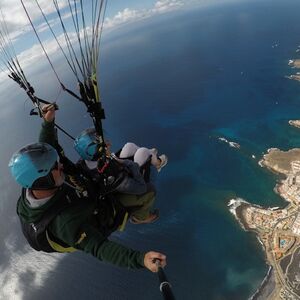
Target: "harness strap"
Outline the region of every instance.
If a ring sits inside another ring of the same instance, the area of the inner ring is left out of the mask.
[[[65,247],[50,239],[50,237],[47,230],[46,231],[46,237],[49,244],[53,249],[54,250],[57,252],[64,253],[71,253],[76,251],[78,250],[72,247]]]
[[[126,212],[123,219],[122,223],[118,228],[119,231],[122,232],[124,231],[129,215],[128,212]]]

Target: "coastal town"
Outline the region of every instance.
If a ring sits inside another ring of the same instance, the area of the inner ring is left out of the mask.
[[[288,202],[288,205],[282,209],[277,207],[265,209],[257,205],[253,205],[241,199],[232,199],[229,203],[230,209],[245,230],[255,232],[266,253],[266,259],[271,269],[259,293],[252,299],[300,299],[300,271],[299,267],[300,257],[300,149],[293,149],[286,152],[273,148],[268,151],[260,162],[260,165],[280,174],[286,175],[286,179],[282,180],[275,188],[278,193]]]
[[[251,204],[244,200],[239,198],[230,200],[228,206],[245,231],[254,231],[266,254],[266,262],[270,267],[267,275],[260,287],[251,299],[255,300],[300,299],[300,191],[300,148],[296,148],[286,151],[282,151],[276,148],[270,148],[259,162],[260,167],[265,167],[275,173],[283,175],[284,179],[280,180],[275,187],[275,191],[287,202],[286,206],[282,208],[277,207],[269,208],[264,208],[258,205]],[[289,65],[295,68],[300,68],[300,60],[290,60]],[[300,120],[290,120],[288,124],[300,129]],[[300,80],[300,74],[288,76],[289,79]]]

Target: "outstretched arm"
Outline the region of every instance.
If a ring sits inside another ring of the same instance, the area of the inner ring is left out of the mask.
[[[145,267],[152,272],[157,272],[158,268],[155,262],[157,258],[161,261],[161,265],[164,266],[166,265],[166,256],[158,252],[152,251],[145,253],[128,248],[115,242],[111,241],[107,239],[103,240],[103,236],[97,231],[96,231],[94,236],[87,240],[82,246],[84,251],[89,253],[101,260],[114,264],[118,266],[132,269],[141,268]]]
[[[160,260],[163,267],[166,263],[166,256],[158,252],[151,251],[146,253],[134,250],[126,247],[118,243],[109,240],[95,227],[87,223],[81,225],[79,230],[72,224],[73,221],[59,224],[59,217],[50,227],[51,232],[57,237],[69,245],[92,255],[102,261],[107,262],[122,267],[131,269],[146,268],[153,272],[157,272],[157,267],[155,263],[156,258]]]
[[[42,109],[44,122],[42,124],[39,136],[39,142],[42,142],[47,143],[54,147],[59,153],[61,149],[59,148],[58,143],[57,135],[54,122],[55,118],[55,105],[53,104],[46,104],[48,105],[44,105]]]

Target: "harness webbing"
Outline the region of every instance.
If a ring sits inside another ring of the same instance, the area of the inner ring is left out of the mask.
[[[49,244],[53,249],[54,250],[57,252],[64,253],[71,253],[77,251],[77,249],[72,247],[65,247],[59,244],[53,240],[52,241],[49,235],[47,229],[46,231],[46,237]]]

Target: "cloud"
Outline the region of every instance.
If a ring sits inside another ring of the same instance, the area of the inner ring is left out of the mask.
[[[184,3],[183,1],[169,0],[160,0],[162,1],[157,1],[153,10],[155,12],[163,12],[170,11],[176,9],[177,9],[184,5]]]
[[[147,9],[136,10],[127,8],[119,12],[113,18],[105,18],[104,28],[108,29],[115,28],[122,25],[151,17],[155,15],[165,13],[179,9],[186,3],[182,0],[158,0],[151,8]],[[20,4],[19,0],[0,0],[0,6],[3,14],[3,18],[10,32],[10,38],[15,44],[20,43],[23,36],[32,30],[31,26],[22,6]],[[34,39],[30,44],[32,46],[18,54],[18,58],[23,69],[37,62],[41,65],[43,61],[46,62],[46,57],[39,43]],[[41,34],[49,30],[48,26],[43,17],[35,1],[25,1],[26,9],[30,12],[30,16],[35,23],[37,32]],[[47,0],[39,0],[38,2],[46,16],[48,15],[50,26],[53,28],[61,22],[56,14],[49,16],[50,13],[56,12],[52,2]],[[52,61],[54,55],[61,52],[57,43],[50,33],[50,38],[43,40],[43,44]],[[64,49],[66,49],[66,42],[63,33],[56,33],[58,40]],[[74,47],[79,43],[75,32],[69,32],[69,37]],[[62,12],[63,21],[69,19],[72,15],[68,9]],[[68,5],[68,0],[59,1],[61,10]],[[0,80],[7,77],[5,72],[0,72]],[[89,27],[88,32],[92,33]],[[33,32],[31,37],[34,38]],[[0,21],[0,25],[4,26]]]
[[[128,23],[151,17],[156,14],[164,13],[178,9],[183,6],[185,2],[181,0],[160,0],[155,3],[153,7],[149,9],[135,10],[127,8],[119,12],[113,18],[106,18],[104,25],[105,28],[110,29]],[[4,20],[10,33],[10,37],[13,42],[18,42],[20,38],[32,30],[30,23],[22,6],[18,0],[0,0],[0,5],[3,15]],[[25,5],[29,13],[32,20],[36,25],[36,29],[39,34],[49,30],[47,23],[45,22],[39,9],[35,2],[36,1],[25,1]],[[56,11],[52,2],[47,0],[39,0],[38,2],[46,16]],[[31,49],[26,50],[20,54],[20,57],[29,59],[30,53],[32,53],[32,58],[35,59],[39,57],[36,45],[33,45]],[[47,20],[52,28],[61,22],[57,16]],[[65,12],[61,15],[63,20],[67,20],[72,16],[70,12]],[[61,10],[68,5],[68,0],[60,0],[60,7]],[[52,48],[48,51],[53,53],[52,49],[58,50],[54,46],[52,42],[46,41],[45,43],[49,44]],[[4,26],[0,21],[0,25]],[[42,50],[38,52],[42,54]]]
[[[58,18],[52,18],[54,19],[47,20],[48,22],[48,24],[47,23],[46,21],[42,23],[36,27],[38,33],[41,33],[45,31],[49,30],[49,26],[48,25],[49,24],[52,29],[57,25],[60,24],[60,19]],[[68,12],[64,14],[63,13],[61,17],[63,21],[65,21],[73,16],[71,12]]]
[[[0,6],[4,16],[5,21],[10,24],[14,24],[20,26],[28,25],[29,21],[23,8],[19,0],[0,0]],[[32,20],[34,21],[42,17],[39,9],[35,2],[36,1],[24,1],[25,6],[29,13]],[[38,2],[45,14],[49,14],[54,12],[55,8],[52,1],[44,0],[39,0]],[[65,8],[68,4],[67,0],[61,0],[59,5],[60,9]]]
[[[2,13],[1,20],[3,19],[6,24],[12,40],[15,40],[26,33],[32,30],[30,23],[26,14],[19,0],[0,0],[0,6]],[[30,15],[30,17],[33,22],[40,21],[42,17],[40,10],[34,1],[24,1],[25,6]],[[44,0],[39,0],[38,2],[43,11],[46,15],[50,14],[56,11],[52,1]],[[60,9],[65,8],[68,4],[68,0],[61,0],[59,5]]]
[[[16,252],[14,239],[12,236],[4,241],[6,247],[11,254],[9,266],[1,270],[1,281],[0,285],[1,295],[1,299],[24,299],[24,294],[28,289],[30,283],[30,290],[45,286],[48,275],[60,262],[65,255],[61,255],[41,253],[34,252],[29,246],[26,246],[26,252],[22,253]],[[28,283],[25,287],[24,281]]]
[[[149,9],[135,10],[130,9],[126,8],[122,11],[118,12],[114,17],[105,19],[104,28],[108,29],[120,26],[121,25],[141,20],[147,18],[149,18],[157,14],[170,12],[178,9],[185,5],[185,2],[181,0],[160,0],[155,3],[153,7]]]
[[[35,67],[42,67],[48,64],[46,56],[40,44],[37,42],[27,49],[18,54],[18,60],[26,76],[34,69],[36,73],[38,69]],[[61,46],[69,60],[69,61],[73,61],[70,58],[70,54],[68,50],[66,39],[63,33],[59,35],[58,34],[57,39],[60,45],[59,46],[56,40],[52,37],[46,40],[43,40],[43,45],[49,58],[55,69],[57,72],[60,67],[56,60],[64,56],[60,48]],[[75,52],[78,45],[78,37],[76,32],[68,32],[68,39],[72,45]],[[0,81],[6,79],[7,79],[8,72],[5,66],[0,64]],[[92,33],[92,28],[88,27],[87,26],[86,31],[87,36],[90,37]],[[82,41],[84,38],[84,32],[82,29],[79,34]],[[80,70],[77,68],[78,74]],[[74,55],[73,58],[74,61]]]
[[[18,58],[22,67],[26,67],[30,65],[34,62],[39,61],[46,58],[44,53],[39,43],[35,44],[30,48],[24,51],[18,55]],[[43,45],[47,52],[47,53],[50,57],[58,51],[60,51],[59,46],[56,41],[56,40],[51,38],[44,41],[43,40]],[[66,47],[66,41],[63,33],[62,35],[57,36],[57,39],[64,50]],[[68,33],[69,39],[72,44],[76,42],[77,40],[77,35],[74,33]],[[83,36],[83,33],[81,33],[81,36]]]
[[[198,5],[206,6],[212,4],[236,1],[238,0],[158,0],[148,9],[135,9],[125,8],[114,16],[110,18],[105,18],[104,27],[108,32],[111,29],[158,15]],[[19,0],[0,0],[0,7],[3,12],[4,18],[10,31],[10,36],[13,42],[22,44],[20,39],[24,37],[29,45],[25,34],[32,30],[28,20]],[[30,43],[31,47],[21,52],[18,56],[23,68],[38,61],[40,65],[43,57],[45,59],[44,53],[40,46],[36,41]],[[34,1],[25,1],[28,10],[33,21],[35,22],[38,33],[43,33],[49,29],[41,14],[41,13]],[[44,0],[39,0],[39,4],[44,12],[49,17],[49,22],[52,28],[61,22],[57,16],[48,15],[56,11],[52,1]],[[46,40],[43,40],[43,43],[49,56],[61,52],[54,38],[52,36]],[[69,19],[72,15],[66,6],[68,6],[68,0],[59,1],[62,12],[62,18],[65,20]],[[75,32],[69,32],[70,38],[74,47],[78,44]],[[56,33],[60,41],[65,50],[66,43],[62,33]],[[4,74],[0,73],[1,79]],[[31,37],[34,37],[33,32]]]

